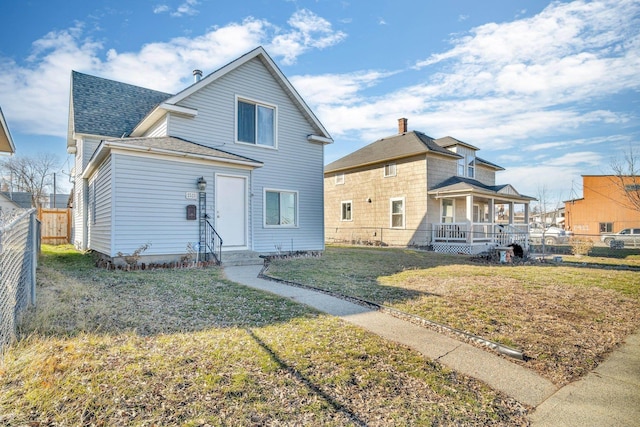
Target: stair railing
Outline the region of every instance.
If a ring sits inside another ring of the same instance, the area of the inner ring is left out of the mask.
[[[205,219],[205,249],[204,253],[205,259],[208,259],[208,254],[211,254],[215,260],[217,264],[221,264],[221,257],[223,241],[219,234],[208,219]]]

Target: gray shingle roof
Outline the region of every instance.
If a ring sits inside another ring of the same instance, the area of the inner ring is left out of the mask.
[[[438,145],[434,139],[418,131],[408,132],[381,139],[370,144],[360,149],[329,164],[325,168],[325,172],[329,172],[351,168],[415,155],[425,153],[437,153],[455,158],[459,158],[460,156]]]
[[[504,189],[510,185],[508,184],[490,186],[471,178],[455,176],[451,177],[430,189],[428,193],[433,194],[439,192],[474,191],[479,191],[498,194]],[[519,194],[515,195],[511,194],[499,194],[503,197],[508,197],[526,200],[535,200],[535,198],[528,196]],[[511,186],[514,191],[516,189]]]
[[[73,127],[72,131],[79,133],[115,137],[127,136],[133,129],[154,107],[173,95],[124,83],[72,71],[72,93]]]
[[[28,192],[2,192],[7,198],[11,200],[22,208],[32,208],[32,194]]]
[[[198,144],[176,137],[164,136],[166,137],[154,137],[126,138],[110,140],[106,140],[105,143],[111,142],[129,146],[132,148],[139,147],[150,148],[170,153],[172,152],[180,155],[184,153],[238,162],[248,162],[258,164],[263,163],[247,157],[226,152],[226,151]]]

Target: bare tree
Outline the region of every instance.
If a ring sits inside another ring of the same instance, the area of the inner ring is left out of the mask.
[[[640,211],[640,159],[637,152],[634,152],[634,147],[630,145],[629,151],[624,153],[623,160],[615,159],[611,161],[610,166],[615,175],[612,181],[625,197],[625,207]]]
[[[41,153],[35,156],[21,156],[17,155],[0,160],[0,166],[5,174],[5,178],[8,182],[11,191],[29,192],[32,196],[32,206],[39,207],[46,201],[47,190],[51,184],[53,174],[59,167],[59,162],[56,156],[50,153]]]

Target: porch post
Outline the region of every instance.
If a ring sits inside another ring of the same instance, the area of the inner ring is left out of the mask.
[[[513,226],[514,222],[514,204],[513,202],[509,202],[509,225]]]
[[[527,226],[529,223],[529,204],[528,202],[524,204],[524,222]]]
[[[489,200],[488,209],[488,213],[489,219],[488,217],[489,222],[493,225],[495,222],[495,202],[494,198],[490,198]]]
[[[472,243],[474,239],[473,234],[473,195],[466,195],[466,218],[469,225],[469,229],[467,235],[467,243]]]

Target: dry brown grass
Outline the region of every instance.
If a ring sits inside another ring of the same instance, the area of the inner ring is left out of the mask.
[[[270,265],[269,274],[278,277],[373,301],[498,342],[521,349],[529,359],[524,365],[537,371],[559,385],[575,380],[594,368],[640,324],[640,272],[605,268],[586,268],[578,266],[539,264],[511,266],[479,264],[467,257],[391,249],[381,250],[329,247],[321,259],[274,260]]]
[[[222,279],[219,269],[121,272],[94,269],[89,258],[65,249],[45,247],[38,276],[38,305],[22,327],[23,338],[8,349],[0,364],[0,425],[30,426],[285,425],[526,425],[527,408],[475,380],[456,373],[408,349],[290,301],[244,287]]]

